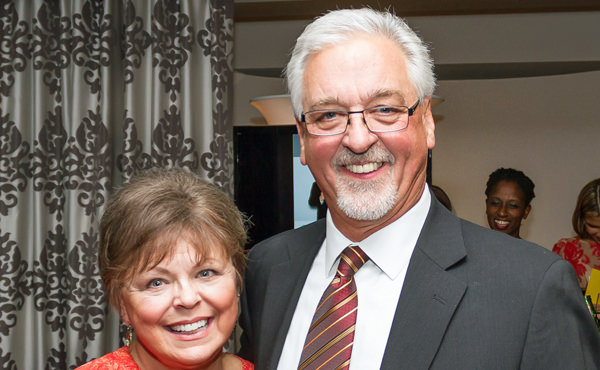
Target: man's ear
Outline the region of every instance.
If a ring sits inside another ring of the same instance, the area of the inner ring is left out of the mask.
[[[306,129],[303,122],[301,122],[296,116],[296,125],[298,133],[300,144],[300,159],[302,164],[306,166],[305,149],[305,135],[307,135]]]
[[[428,149],[433,149],[435,146],[435,124],[431,110],[431,99],[432,98],[428,97],[424,100],[423,105],[422,122],[423,126],[424,126]]]

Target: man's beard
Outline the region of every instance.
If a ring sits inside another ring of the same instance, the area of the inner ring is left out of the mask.
[[[336,181],[337,195],[337,206],[349,217],[356,220],[372,221],[380,219],[384,216],[393,208],[396,203],[398,195],[392,177],[381,177],[376,180],[361,181],[352,179],[347,176],[343,176],[338,173]],[[346,150],[338,155],[335,162],[337,169],[345,164],[371,162],[381,162],[386,163],[391,167],[388,169],[391,173],[395,159],[391,153],[382,146],[373,146],[366,153],[358,155],[346,149]]]

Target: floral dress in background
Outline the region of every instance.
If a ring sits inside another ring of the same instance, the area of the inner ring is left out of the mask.
[[[600,269],[600,244],[590,240],[574,237],[561,239],[553,246],[553,251],[572,264],[576,271],[580,287],[585,292],[592,269]]]

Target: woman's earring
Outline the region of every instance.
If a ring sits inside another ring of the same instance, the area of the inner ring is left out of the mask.
[[[126,332],[126,336],[124,341],[126,346],[131,353],[131,348],[133,340],[133,328],[131,325],[127,325]]]
[[[325,200],[324,193],[323,195],[322,191],[319,197],[319,200],[322,206],[324,204]]]

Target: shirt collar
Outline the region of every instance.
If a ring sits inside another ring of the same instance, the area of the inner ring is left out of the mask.
[[[418,202],[402,216],[392,223],[367,237],[359,243],[354,243],[343,235],[334,225],[329,212],[326,217],[325,266],[327,275],[333,274],[337,266],[336,261],[343,250],[350,245],[359,245],[364,252],[369,256],[370,260],[376,265],[391,279],[396,278],[405,268],[409,261],[426,218],[431,204],[431,195],[427,184]]]

